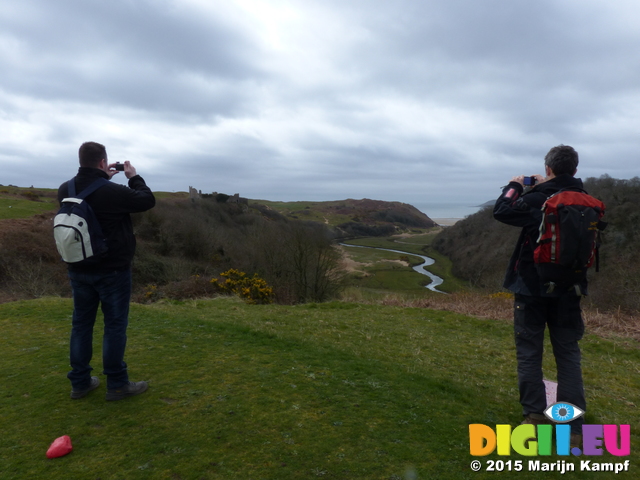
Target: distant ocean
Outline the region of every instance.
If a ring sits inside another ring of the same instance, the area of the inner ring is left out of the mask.
[[[482,208],[479,206],[471,206],[467,203],[461,204],[439,204],[415,203],[412,205],[432,219],[443,219],[447,218],[460,219],[478,212]]]

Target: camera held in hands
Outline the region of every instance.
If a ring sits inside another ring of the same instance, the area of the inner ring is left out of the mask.
[[[524,186],[534,186],[536,183],[536,177],[532,176],[525,176],[523,182]]]
[[[124,171],[124,164],[119,162],[116,162],[115,166],[115,170],[118,171]]]

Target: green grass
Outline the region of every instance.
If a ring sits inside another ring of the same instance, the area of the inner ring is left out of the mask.
[[[344,201],[326,201],[322,202],[300,201],[287,202],[262,200],[252,200],[251,203],[255,203],[267,206],[285,216],[306,221],[314,221],[332,226],[336,226],[353,220],[352,215],[340,214],[331,211],[332,207],[339,207],[345,203]]]
[[[0,194],[0,219],[4,219],[27,218],[42,213],[54,210],[57,208],[57,204],[53,200],[45,199],[42,201],[35,201],[24,198],[12,197]]]
[[[118,402],[104,402],[105,384],[82,400],[69,399],[70,386],[66,377],[71,304],[67,299],[48,298],[0,305],[0,324],[3,334],[0,374],[3,387],[0,394],[0,479],[302,479],[319,477],[341,479],[396,479],[409,478],[432,479],[494,479],[494,474],[469,470],[468,424],[473,423],[516,425],[520,420],[511,325],[507,323],[469,318],[447,312],[337,302],[296,306],[250,306],[232,298],[132,306],[127,355],[132,380],[149,380],[150,390],[143,395]],[[640,414],[635,402],[640,398],[639,351],[636,345],[589,336],[582,341],[589,423],[632,424],[632,463],[638,459]],[[50,443],[64,433],[71,436],[75,451],[65,457],[49,461],[44,455]],[[93,365],[100,372],[100,340],[96,335]],[[491,459],[528,460],[514,453],[511,457],[487,456]],[[576,472],[570,478],[593,478],[595,474]],[[546,358],[545,370],[553,372],[553,360]],[[620,460],[607,455],[597,460],[610,462]],[[619,478],[638,478],[633,470]],[[516,478],[533,478],[533,474],[522,472]],[[535,457],[552,462],[560,457]],[[574,456],[564,460],[579,463]]]
[[[57,189],[28,188],[8,186],[0,186],[0,219],[28,218],[38,214],[55,210],[59,207],[57,200]],[[184,192],[170,193],[172,192],[154,192],[155,198],[188,198],[188,193]]]

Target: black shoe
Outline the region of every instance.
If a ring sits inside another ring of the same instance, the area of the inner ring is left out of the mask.
[[[148,388],[148,384],[144,380],[139,382],[131,382],[119,388],[107,390],[106,399],[108,401],[112,401],[119,400],[144,393]]]
[[[91,391],[95,389],[100,385],[100,381],[98,377],[92,376],[90,382],[89,387],[85,389],[80,390],[72,389],[71,395],[71,399],[79,399],[84,397]]]

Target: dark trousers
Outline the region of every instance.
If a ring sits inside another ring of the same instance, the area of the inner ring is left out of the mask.
[[[124,356],[127,338],[126,334],[131,293],[131,270],[104,273],[83,273],[68,271],[73,291],[74,306],[70,344],[70,362],[72,369],[67,375],[74,389],[83,389],[89,387],[92,368],[90,364],[93,352],[93,331],[98,307],[100,304],[104,317],[103,352],[103,372],[107,377],[107,389],[118,388],[128,383],[127,365],[124,361]]]
[[[517,294],[515,298],[514,328],[517,357],[520,398],[524,416],[531,413],[543,414],[546,409],[546,397],[543,379],[542,364],[545,326],[548,326],[557,369],[558,388],[557,393],[557,401],[570,403],[585,411],[586,407],[581,368],[581,354],[578,342],[583,337],[584,327],[580,306],[580,297],[573,295],[567,295],[557,298],[525,296]],[[585,419],[581,417],[570,423],[573,433],[580,433]]]

